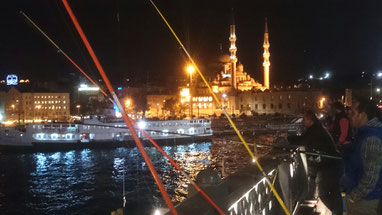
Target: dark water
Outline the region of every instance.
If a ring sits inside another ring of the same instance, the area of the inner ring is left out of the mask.
[[[127,208],[128,214],[153,214],[153,210],[158,207],[166,207],[159,191],[137,148],[117,148],[108,150],[94,149],[87,149],[62,152],[20,154],[22,153],[0,153],[0,214],[108,214],[112,211],[122,207],[123,177],[125,180],[125,192],[127,200]],[[215,158],[211,154],[211,143],[192,143],[184,145],[164,146],[163,150],[167,153],[194,178],[199,171],[214,163]],[[187,195],[187,182],[185,178],[177,173],[174,167],[154,148],[148,147],[146,149],[152,160],[174,203],[181,202]]]

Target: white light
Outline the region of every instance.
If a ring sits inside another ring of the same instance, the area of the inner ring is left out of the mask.
[[[330,77],[330,73],[326,73],[324,78],[326,79]]]
[[[85,84],[81,84],[79,88],[78,87],[78,91],[97,91],[100,89],[97,87],[89,87],[89,86]]]
[[[293,177],[294,169],[292,163],[290,163],[290,173],[291,179]]]
[[[376,91],[379,92],[380,92],[380,88],[377,88]]]
[[[18,83],[18,76],[13,74],[11,74],[7,76],[6,79],[6,85],[17,85]]]
[[[0,112],[0,121],[4,120],[3,119],[3,116]]]
[[[227,94],[223,93],[222,96],[224,98],[228,97],[227,96]]]
[[[255,157],[254,159],[253,157],[252,162],[255,163],[256,161]]]
[[[379,72],[377,75],[377,77],[382,77],[382,72]]]
[[[231,76],[231,74],[224,74],[226,73],[222,74],[222,78],[228,78],[226,77],[230,78]]]
[[[138,127],[141,129],[145,129],[147,125],[148,124],[144,121],[139,121],[138,123]]]
[[[154,215],[161,215],[158,209],[156,209],[154,213]]]
[[[323,80],[323,77],[320,77],[319,80]]]
[[[58,134],[57,133],[53,133],[52,135],[51,133],[51,138],[53,139],[57,139],[58,138]]]
[[[313,79],[314,77],[315,76],[311,75],[310,74],[309,79]]]

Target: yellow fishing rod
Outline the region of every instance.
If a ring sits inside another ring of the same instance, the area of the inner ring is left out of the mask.
[[[189,60],[194,67],[208,88],[209,91],[212,95],[219,108],[223,111],[224,115],[225,115],[235,131],[237,135],[244,145],[251,157],[255,162],[256,165],[265,178],[267,183],[274,194],[280,205],[283,209],[286,215],[290,215],[290,213],[286,207],[283,201],[277,192],[272,183],[265,172],[260,164],[257,160],[255,155],[254,155],[246,142],[238,129],[227,112],[226,112],[221,103],[214,92],[202,73],[190,55],[187,50],[174,31],[161,12],[152,0],[150,0],[151,3],[163,20],[177,41],[187,56]]]

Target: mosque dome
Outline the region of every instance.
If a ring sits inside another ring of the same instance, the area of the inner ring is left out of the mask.
[[[240,63],[238,66],[238,70],[241,72],[245,71],[244,70],[244,68],[243,64]]]
[[[227,63],[230,62],[230,56],[227,54],[223,54],[219,56],[219,62],[223,63]]]

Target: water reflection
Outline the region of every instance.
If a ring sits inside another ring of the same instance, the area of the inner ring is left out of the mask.
[[[156,207],[166,207],[159,191],[147,167],[141,164],[145,162],[136,148],[119,148],[107,150],[94,150],[86,149],[63,152],[24,154],[0,154],[0,214],[109,214],[113,210],[122,206],[123,180],[125,183],[125,191],[127,202],[127,210],[132,214],[144,214]],[[210,150],[211,143],[193,143],[185,145],[164,146],[163,150],[167,153],[194,179],[199,171],[204,169],[213,162]],[[163,183],[174,202],[179,202],[184,200],[187,194],[188,180],[176,170],[165,157],[152,147],[147,147],[146,149]]]

